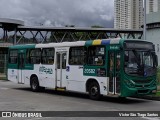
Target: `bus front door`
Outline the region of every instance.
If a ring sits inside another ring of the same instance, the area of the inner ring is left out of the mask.
[[[66,66],[67,52],[57,52],[56,55],[56,59],[57,57],[56,62],[56,78],[55,76],[56,80],[56,84],[55,82],[56,85],[56,88],[65,88],[66,84],[65,86],[66,78]]]
[[[24,82],[24,76],[23,78],[24,74],[23,76],[23,71],[25,64],[24,66],[25,60],[24,58],[25,54],[23,53],[19,53],[18,56],[18,83],[23,84]]]
[[[115,95],[119,94],[120,92],[120,62],[121,64],[120,59],[120,52],[118,51],[110,51],[109,54],[109,93]]]

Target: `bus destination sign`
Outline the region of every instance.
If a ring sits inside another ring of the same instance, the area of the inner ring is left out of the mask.
[[[128,49],[143,49],[154,50],[154,45],[150,43],[146,43],[136,42],[138,43],[134,42],[136,43],[130,42],[126,42],[125,44],[125,48]]]

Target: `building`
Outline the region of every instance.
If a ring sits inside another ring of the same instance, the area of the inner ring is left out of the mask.
[[[160,0],[147,0],[146,3],[146,25],[147,23],[146,37],[147,41],[153,42],[155,45],[156,52],[158,56],[158,61],[160,66]]]
[[[115,15],[114,20],[114,28],[119,29],[140,29],[143,24],[143,0],[115,0],[114,3],[114,17]]]
[[[160,0],[146,0],[146,14],[153,13],[151,12],[156,12],[160,11]]]

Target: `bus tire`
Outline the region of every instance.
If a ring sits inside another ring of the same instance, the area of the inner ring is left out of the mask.
[[[34,77],[31,78],[31,85],[30,83],[32,91],[34,92],[38,92],[40,90],[39,81],[38,83],[38,78],[34,76]]]
[[[89,95],[90,99],[95,100],[99,100],[101,96],[100,93],[100,88],[98,83],[96,82],[91,82],[89,86]]]

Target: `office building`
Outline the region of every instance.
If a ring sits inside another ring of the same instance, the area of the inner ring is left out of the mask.
[[[143,0],[115,0],[114,3],[114,7],[115,5],[114,10],[114,28],[117,29],[140,29],[143,24]]]
[[[151,12],[156,12],[160,11],[160,0],[146,0],[146,14],[153,13]]]

